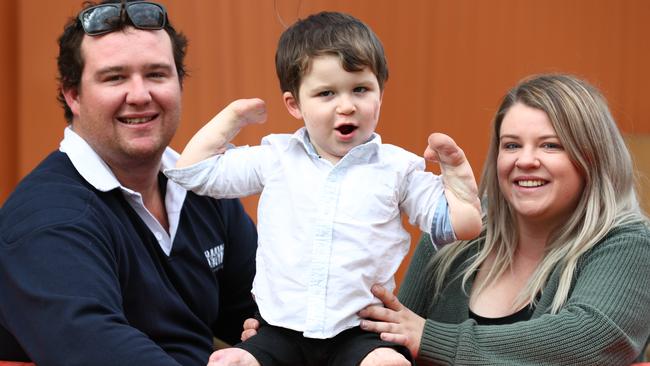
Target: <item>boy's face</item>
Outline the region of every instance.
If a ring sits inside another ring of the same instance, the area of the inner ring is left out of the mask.
[[[367,67],[357,72],[349,72],[344,70],[338,57],[331,55],[323,55],[313,59],[307,73],[303,76],[299,91],[299,101],[295,99],[290,92],[285,92],[283,97],[290,114],[299,119],[303,119],[312,143],[320,156],[334,163],[338,162],[344,155],[354,147],[366,142],[375,130],[379,117],[382,95],[377,79],[373,72]]]

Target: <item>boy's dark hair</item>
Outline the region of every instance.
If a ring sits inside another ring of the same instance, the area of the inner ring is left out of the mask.
[[[359,71],[367,67],[376,75],[380,89],[383,90],[384,84],[388,77],[388,69],[382,44],[374,32],[364,23],[350,15],[336,12],[320,12],[298,21],[285,30],[280,38],[275,58],[276,62],[276,71],[279,79],[282,92],[291,92],[294,98],[298,99],[298,93],[302,78],[309,69],[311,60],[315,57],[325,55],[334,55],[339,57],[345,70],[350,72]]]
[[[85,32],[77,16],[69,19],[64,27],[64,31],[58,40],[59,48],[59,54],[57,58],[59,87],[57,99],[64,109],[64,116],[68,123],[72,122],[73,115],[64,98],[63,91],[73,88],[79,89],[84,66],[84,61],[81,54],[81,45]],[[172,49],[175,65],[181,86],[184,78],[187,74],[185,70],[184,59],[187,47],[187,39],[181,32],[177,32],[172,25],[167,15],[167,20],[164,29],[171,39]],[[128,26],[133,26],[129,18],[125,18],[116,22],[116,31],[124,30]],[[104,0],[99,3],[85,1],[83,5],[83,9],[99,4],[114,3],[121,3],[121,0]],[[124,2],[130,2],[136,0],[127,0]]]

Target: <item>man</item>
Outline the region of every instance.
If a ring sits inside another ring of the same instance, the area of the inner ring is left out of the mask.
[[[178,155],[167,146],[179,125],[186,39],[170,25],[164,6],[155,3],[109,1],[84,9],[77,18],[69,20],[59,41],[60,98],[69,124],[59,150],[52,153],[21,182],[0,211],[0,360],[31,360],[38,365],[206,365],[215,336],[231,343],[238,340],[242,322],[256,311],[251,292],[257,235],[253,224],[237,200],[212,200],[183,190],[161,174],[162,169],[173,166]]]

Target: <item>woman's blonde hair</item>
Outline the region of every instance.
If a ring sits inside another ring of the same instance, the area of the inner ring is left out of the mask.
[[[517,245],[518,232],[515,215],[499,188],[496,165],[499,152],[500,129],[504,117],[513,105],[519,103],[546,113],[561,143],[571,160],[585,180],[585,187],[573,213],[566,223],[552,232],[547,243],[546,254],[513,305],[522,306],[527,303],[533,304],[556,265],[561,271],[560,283],[551,308],[552,313],[557,313],[566,301],[578,259],[608,233],[613,227],[635,221],[647,221],[640,209],[634,185],[634,175],[631,157],[604,98],[598,90],[584,81],[570,75],[550,74],[531,77],[522,81],[505,96],[494,118],[488,156],[482,173],[479,194],[485,201],[486,206],[483,229],[479,239],[446,246],[434,258],[432,264],[436,269],[433,277],[435,291],[439,293],[453,262],[469,247],[484,241],[477,255],[469,259],[469,266],[462,272],[464,289],[471,275],[475,273],[491,252],[497,257],[485,280],[475,291],[479,291],[497,280],[501,274],[510,268]]]

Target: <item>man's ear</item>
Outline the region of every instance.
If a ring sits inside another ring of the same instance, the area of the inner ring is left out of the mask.
[[[79,101],[79,93],[77,87],[73,87],[66,89],[62,89],[62,93],[65,99],[66,103],[71,110],[73,115],[79,115],[80,104]]]
[[[288,111],[294,118],[298,119],[302,119],[303,117],[300,108],[298,100],[294,97],[292,93],[287,91],[283,93],[283,100],[286,107]]]

